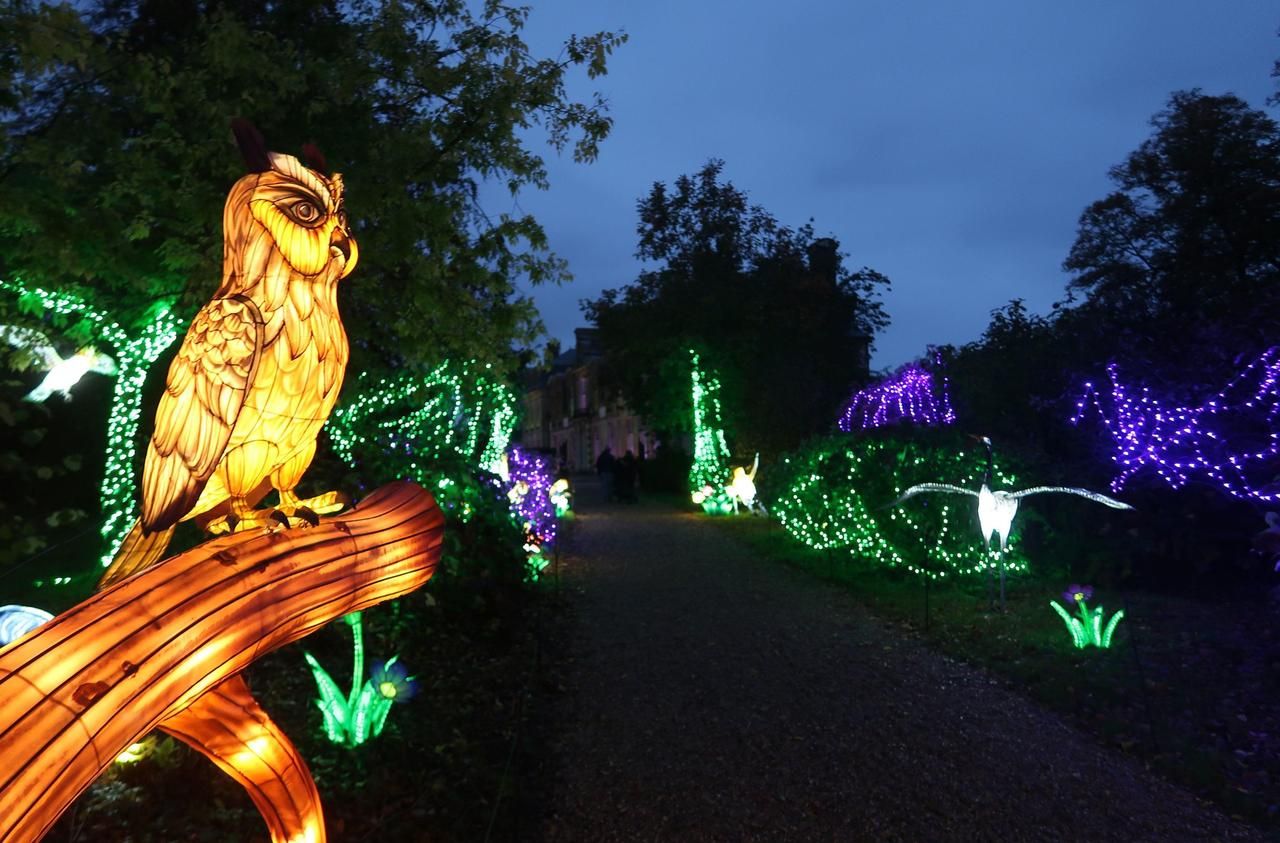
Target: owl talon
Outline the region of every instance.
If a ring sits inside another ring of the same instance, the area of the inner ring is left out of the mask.
[[[206,531],[212,535],[223,535],[228,534],[234,531],[233,516],[227,515],[209,522],[205,527]]]
[[[312,527],[319,526],[320,518],[311,508],[302,506],[295,509],[293,515]]]
[[[351,500],[349,496],[339,491],[331,491],[306,499],[295,499],[292,503],[294,510],[305,508],[319,515],[331,515],[337,513],[350,506]]]
[[[289,516],[285,513],[278,509],[273,509],[268,516],[269,521],[274,523],[269,524],[269,529],[275,529],[277,524],[279,529],[288,529],[291,525]]]

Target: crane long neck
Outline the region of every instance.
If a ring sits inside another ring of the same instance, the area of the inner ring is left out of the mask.
[[[985,445],[987,450],[987,455],[986,464],[983,481],[983,485],[990,489],[993,471],[993,447],[988,441]]]

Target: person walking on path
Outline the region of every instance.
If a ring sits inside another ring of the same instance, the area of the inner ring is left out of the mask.
[[[637,503],[636,491],[637,469],[635,458],[631,451],[627,450],[623,457],[616,463],[614,476],[615,494],[620,502]]]
[[[606,446],[600,454],[596,461],[596,471],[600,477],[608,499],[612,499],[614,492],[614,475],[617,461],[613,455],[610,446]]]

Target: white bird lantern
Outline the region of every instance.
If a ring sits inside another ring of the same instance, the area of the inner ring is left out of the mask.
[[[896,506],[915,495],[931,492],[969,495],[977,498],[979,523],[984,542],[989,547],[995,536],[999,535],[1001,555],[1007,549],[1008,538],[1022,498],[1035,494],[1050,493],[1073,494],[1116,509],[1131,510],[1132,506],[1102,494],[1075,487],[1047,486],[1037,486],[1013,492],[1001,490],[991,491],[990,486],[993,469],[993,446],[991,440],[985,436],[980,438],[987,450],[987,463],[981,487],[976,491],[946,483],[922,483],[909,488],[889,506]],[[1001,605],[1004,606],[1004,579],[1003,556],[1001,556]]]
[[[37,387],[25,396],[24,400],[37,403],[44,401],[55,393],[69,401],[71,388],[76,385],[85,374],[92,371],[107,375],[117,375],[117,368],[113,359],[89,346],[84,347],[68,358],[63,359],[45,335],[36,330],[19,326],[0,326],[0,336],[12,346],[28,350],[49,371]]]

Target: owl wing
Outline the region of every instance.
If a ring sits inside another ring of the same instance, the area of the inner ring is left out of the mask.
[[[142,523],[148,532],[167,529],[189,513],[221,459],[256,372],[264,335],[264,321],[258,306],[242,295],[213,300],[197,314],[167,375],[166,387],[157,407],[154,430],[145,462],[142,493]]]

